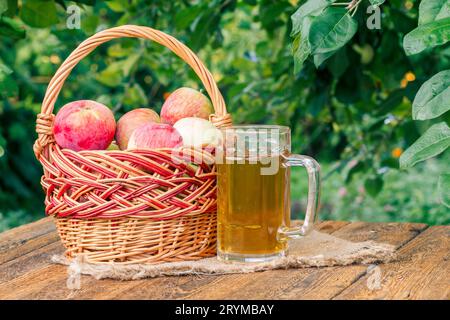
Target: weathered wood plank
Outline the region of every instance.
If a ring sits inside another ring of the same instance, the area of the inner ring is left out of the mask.
[[[223,281],[225,279],[226,279],[244,275],[226,275],[221,276],[201,275],[195,275],[197,276],[171,277],[159,278],[163,281],[159,284],[161,293],[154,289],[154,279],[150,282],[147,280],[138,281],[135,286],[131,287],[130,289],[110,297],[114,299],[181,299],[188,298],[195,292],[200,292]],[[324,221],[317,223],[316,229],[328,233],[332,233],[349,224],[349,222],[337,221]],[[252,278],[258,274],[245,275],[244,276]],[[295,221],[294,224],[302,223],[299,221]]]
[[[317,222],[317,224],[315,227],[316,230],[329,234],[331,234],[344,227],[350,224],[352,222],[344,221],[319,221],[321,222]],[[300,222],[296,222],[296,224],[302,223]]]
[[[22,299],[30,297],[34,295],[40,299],[50,299],[54,298],[54,293],[52,290],[52,284],[59,281],[65,288],[65,284],[67,277],[67,269],[64,267],[56,265],[47,265],[43,267],[35,269],[10,281],[0,284],[0,300],[15,299]],[[64,296],[60,296],[59,299],[64,299]]]
[[[58,236],[55,231],[55,227],[52,219],[48,217],[29,224],[12,229],[0,234],[0,264],[7,262],[28,253],[54,242],[58,241]]]
[[[49,265],[51,257],[56,254],[61,254],[64,250],[63,245],[58,241],[57,241],[28,253],[24,255],[2,264],[0,264],[0,283],[3,283],[19,277],[26,273]]]
[[[199,287],[206,286],[220,278],[217,276],[181,276],[179,277],[163,277],[148,279],[134,281],[120,282],[112,280],[104,280],[95,282],[98,288],[90,288],[82,283],[82,290],[76,293],[76,299],[133,299],[138,300],[175,299],[178,297],[183,297],[186,293],[190,291],[193,286]]]
[[[367,271],[367,266],[352,266],[314,269],[278,270],[242,275],[165,277],[126,282],[107,280],[98,281],[88,276],[83,276],[81,282],[81,290],[69,290],[66,285],[67,275],[67,267],[57,265],[48,265],[50,254],[62,251],[59,242],[46,245],[22,255],[0,266],[0,295],[0,299],[187,299],[305,299],[332,298],[346,291],[345,289],[364,277]],[[372,240],[389,243],[399,246],[403,250],[408,247],[408,242],[427,227],[421,224],[384,224],[331,222],[327,221],[318,224],[318,229],[323,232],[332,233],[340,237],[354,241]],[[438,281],[445,283],[442,276],[433,277],[432,285]],[[440,264],[441,269],[447,267],[445,261]]]
[[[427,228],[427,224],[415,223],[378,223],[354,222],[337,231],[334,235],[353,242],[371,240],[383,243],[387,243],[395,245],[399,247],[410,241]]]
[[[380,266],[378,275],[374,272],[370,272],[364,276],[337,296],[335,299],[450,299],[450,226],[436,226],[428,229],[414,239],[399,250],[401,257],[401,261]]]
[[[0,233],[0,248],[3,248],[3,244],[11,242],[18,242],[36,237],[56,230],[51,217],[46,217],[41,219],[34,222],[17,227]]]
[[[67,278],[67,267],[59,265],[49,265],[47,260],[47,263],[20,276],[0,284],[0,300],[3,299],[173,299],[176,297],[182,297],[194,287],[206,285],[221,277],[215,276],[201,276],[165,277],[133,281],[120,281],[107,279],[101,280],[97,280],[89,276],[81,276],[81,290],[72,290],[68,289],[66,284]]]
[[[15,287],[19,290],[5,296],[2,298],[37,299],[43,297],[47,299],[64,299],[68,298],[81,299],[171,299],[182,298],[190,294],[194,291],[210,285],[220,280],[223,276],[196,276],[174,277],[165,277],[135,281],[125,282],[110,280],[103,280],[99,281],[87,276],[83,276],[81,280],[81,290],[72,291],[66,288],[67,271],[65,266],[52,266],[52,268],[44,264],[36,264],[40,267],[40,272],[47,275],[44,277],[38,277],[30,279],[27,274],[19,271],[12,272],[10,268],[23,270],[27,269],[29,273],[33,274],[33,269],[27,268],[26,261],[41,261],[31,253],[29,258],[22,260],[18,258],[10,262],[7,267],[3,269],[7,274],[9,272],[10,276],[4,278],[9,282],[4,285],[0,285],[0,293]],[[349,224],[348,222],[334,222],[327,221],[318,223],[317,228],[324,232],[331,233]],[[47,251],[43,248],[40,252],[36,251],[35,254],[40,256],[45,255],[49,256],[51,251]],[[15,273],[18,277],[14,279],[11,275]],[[42,293],[44,286],[46,293]]]
[[[317,270],[300,281],[296,282],[277,297],[277,299],[299,300],[306,299],[310,300],[323,299],[330,299],[335,294],[342,291],[353,283],[366,272],[368,266],[358,265],[353,265],[351,266],[342,267],[322,268]]]
[[[314,283],[311,279],[305,283],[300,283],[293,287],[280,297],[284,299],[330,299],[366,274],[368,270],[368,266],[358,265],[323,269],[319,269],[314,276]],[[362,241],[371,240],[383,243],[388,243],[400,247],[406,244],[428,227],[424,224],[400,223],[374,223],[354,222],[332,234],[350,241]]]
[[[367,266],[358,265],[354,266],[313,269],[312,268],[304,269],[277,270],[249,275],[234,275],[224,276],[214,283],[202,288],[185,297],[189,299],[330,299],[352,284],[366,273]],[[332,234],[348,240],[355,241],[372,240],[392,244],[396,246],[401,246],[416,237],[418,233],[427,227],[423,224],[408,224],[392,223],[388,224],[355,222],[344,226],[336,230]]]
[[[197,276],[169,277],[165,277],[153,279],[147,279],[124,283],[111,280],[106,280],[107,284],[103,284],[101,280],[101,285],[89,286],[90,278],[86,285],[86,289],[81,290],[74,295],[78,299],[92,298],[95,299],[181,299],[196,290],[201,290],[202,287],[206,287],[220,280],[223,276],[195,275]],[[333,222],[327,221],[318,223],[317,229],[330,233],[348,224],[350,222]],[[85,289],[85,284],[81,286]]]

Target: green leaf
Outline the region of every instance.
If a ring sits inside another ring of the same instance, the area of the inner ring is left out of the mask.
[[[362,172],[366,170],[366,166],[364,162],[358,161],[357,164],[350,168],[347,173],[345,179],[345,184],[349,184],[352,180],[354,175],[358,173]]]
[[[450,208],[450,173],[444,173],[446,174],[441,174],[438,181],[438,190],[441,203]]]
[[[110,1],[107,1],[105,2],[106,4],[112,11],[117,12],[124,12],[128,10],[129,4],[127,0],[114,0]]]
[[[124,95],[123,99],[123,103],[130,106],[134,108],[141,107],[148,107],[148,100],[143,89],[142,88],[139,84],[134,84],[133,86],[128,89],[127,90]]]
[[[321,53],[327,53],[333,51],[335,51],[343,46],[353,37],[357,30],[358,26],[357,22],[350,16],[345,8],[331,7],[326,9],[312,22],[309,34],[309,41],[312,49],[312,53],[316,54]]]
[[[309,50],[309,45],[300,34],[299,33],[293,41],[292,48],[292,52],[294,60],[294,72],[295,74],[299,73],[302,69],[304,63],[308,57],[310,53]]]
[[[129,56],[128,58],[123,61],[123,68],[122,68],[124,76],[129,76],[129,73],[130,75],[132,69],[135,67],[137,62],[141,56],[141,53],[137,52],[139,53],[134,53]]]
[[[436,118],[450,109],[450,70],[446,70],[437,74],[423,84],[419,90],[413,102],[413,119],[418,120],[424,120]]]
[[[96,32],[100,20],[98,16],[94,15],[89,15],[87,16],[82,18],[81,21],[81,27],[83,31],[87,34],[92,34]]]
[[[286,1],[278,1],[268,0],[270,1],[265,0],[260,2],[262,3],[259,6],[258,20],[260,21],[262,26],[269,34],[273,34],[274,30],[281,26],[285,26],[285,22],[281,19],[282,15],[285,11],[290,10],[290,4]]]
[[[306,17],[303,22],[302,31],[298,33],[296,37],[293,42],[293,46],[294,68],[294,73],[300,72],[302,68],[304,63],[309,56],[311,52],[310,45],[308,39],[309,28],[310,28],[312,17]]]
[[[311,53],[311,49],[308,37],[313,19],[317,16],[333,1],[325,0],[310,0],[300,7],[291,17],[293,28],[290,36],[295,36],[293,43],[294,71],[294,73],[300,72],[304,63]]]
[[[442,19],[450,17],[450,2],[447,0],[421,0],[419,7],[419,25],[427,24],[436,20]]]
[[[336,53],[336,51],[332,51],[330,52],[318,54],[315,54],[314,57],[314,63],[316,67],[317,68],[318,68],[327,60]]]
[[[64,10],[67,11],[67,6],[65,2],[64,4],[64,0],[53,0],[57,3],[55,4],[58,4],[63,7]]]
[[[432,126],[412,145],[400,156],[400,168],[404,169],[413,166],[417,163],[438,155],[447,149],[450,145],[450,129],[445,122],[441,122]]]
[[[374,177],[370,177],[366,179],[364,183],[364,187],[367,193],[372,197],[376,197],[382,189],[383,185],[383,180],[381,176],[378,176]]]
[[[107,68],[103,70],[98,74],[96,75],[96,79],[103,84],[110,87],[114,87],[118,86],[122,82],[123,74],[123,65],[122,61],[118,61],[118,62],[111,63]]]
[[[350,64],[345,47],[342,48],[336,52],[336,54],[331,57],[327,64],[328,69],[329,69],[335,78],[338,78],[344,74],[344,73],[350,65]]]
[[[96,1],[97,0],[76,0],[72,2],[74,2],[84,4],[90,6],[94,6]]]
[[[96,79],[103,84],[111,87],[115,87],[119,85],[124,77],[128,77],[135,66],[137,62],[141,56],[141,52],[137,52],[132,54],[126,59],[114,62],[109,65],[96,76]]]
[[[3,15],[8,17],[13,18],[16,14],[18,7],[18,0],[6,0],[7,4],[7,11],[4,12]]]
[[[370,0],[371,5],[376,7],[379,6],[385,2],[385,0]]]
[[[58,22],[55,1],[37,0],[27,0],[23,2],[21,9],[20,14],[21,19],[27,24],[32,27],[43,28],[48,27]]]
[[[221,16],[219,12],[214,8],[210,8],[197,18],[191,25],[191,32],[192,36],[190,40],[189,45],[194,51],[196,51],[203,47],[208,41],[210,39],[209,36],[218,28],[220,21]]]
[[[388,157],[390,158],[386,158],[381,161],[380,164],[383,167],[387,167],[399,170],[399,163],[397,159],[396,158]]]
[[[18,91],[18,87],[17,84],[14,79],[10,76],[13,72],[9,67],[3,64],[0,64],[0,96],[5,97],[9,97],[17,95]]]
[[[303,20],[307,17],[312,15],[316,16],[322,12],[327,6],[329,6],[331,1],[325,0],[309,0],[297,9],[297,11],[291,16],[292,26],[291,36],[295,36],[302,31],[303,27]]]
[[[23,25],[19,22],[10,18],[6,17],[2,16],[4,17],[0,17],[0,36],[4,36],[8,37],[12,39],[21,39],[25,38],[26,34],[26,32]]]
[[[13,70],[11,69],[7,66],[3,64],[0,64],[0,76],[5,75],[5,76],[9,75],[13,73]]]
[[[107,53],[109,57],[122,58],[127,57],[131,55],[134,49],[133,47],[123,47],[121,43],[117,43],[108,47],[107,52]]]
[[[426,49],[445,44],[450,40],[450,18],[443,19],[432,22],[422,25],[417,28],[413,30],[404,37],[403,44],[404,49],[407,55],[411,55],[420,53]]]
[[[368,64],[373,61],[374,55],[374,51],[371,45],[367,44],[362,45],[364,46],[359,46],[358,44],[354,44],[352,47],[354,51],[355,51],[361,56],[361,60],[360,60],[362,64]]]
[[[348,59],[344,46],[341,49],[322,54],[318,54],[314,55],[314,61],[316,68],[320,67],[325,61],[333,57],[328,63],[330,71],[332,71],[333,75],[338,78],[344,73],[349,65]]]
[[[190,25],[198,16],[201,12],[203,7],[199,6],[190,6],[178,12],[177,13],[175,17],[175,24],[176,28],[180,30],[185,29],[190,26]]]
[[[0,96],[7,97],[12,97],[17,96],[18,92],[18,86],[16,82],[10,77],[3,79],[2,80],[0,76]]]
[[[378,115],[384,115],[388,113],[393,111],[396,107],[400,106],[405,96],[405,89],[398,89],[393,91],[392,91],[386,99],[380,103],[376,113]]]
[[[8,10],[8,4],[7,0],[0,0],[0,15],[1,15]]]

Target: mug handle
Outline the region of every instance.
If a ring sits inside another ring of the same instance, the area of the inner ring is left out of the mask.
[[[304,221],[302,226],[297,227],[283,226],[279,232],[288,238],[298,238],[306,235],[311,231],[317,217],[320,195],[320,165],[316,160],[308,156],[293,154],[283,157],[285,167],[305,167],[308,175],[308,195],[306,212]],[[287,208],[287,211],[290,215],[290,208]]]

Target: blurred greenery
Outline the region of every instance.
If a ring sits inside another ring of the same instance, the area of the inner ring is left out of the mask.
[[[348,29],[355,36],[344,37],[332,53],[303,57],[300,64],[298,47],[302,41],[293,31],[291,17],[306,0],[188,0],[172,1],[116,0],[106,1],[84,0],[75,1],[55,0],[0,0],[0,195],[0,231],[43,217],[43,193],[39,183],[42,170],[32,151],[32,145],[35,139],[35,120],[48,83],[60,64],[79,43],[94,33],[106,28],[126,24],[146,25],[171,34],[192,48],[208,66],[218,83],[235,123],[271,123],[291,126],[295,152],[311,155],[322,163],[324,179],[321,218],[334,219],[376,221],[413,221],[434,224],[450,223],[450,210],[440,203],[437,191],[439,173],[450,171],[447,153],[426,161],[407,171],[399,170],[399,158],[405,149],[414,143],[426,129],[439,122],[449,123],[449,112],[430,120],[414,121],[412,117],[412,102],[421,85],[435,74],[450,67],[450,48],[448,43],[408,57],[403,48],[403,37],[418,26],[419,0],[363,1],[352,19],[359,25]],[[201,84],[189,67],[167,49],[148,41],[133,39],[121,39],[106,43],[80,62],[72,72],[63,88],[56,104],[57,108],[72,100],[85,99],[97,100],[111,107],[117,116],[136,107],[152,107],[158,112],[166,94],[183,85],[201,89]],[[306,193],[305,175],[296,169],[293,186],[294,208],[298,212],[302,208]],[[370,30],[365,25],[368,15],[366,9],[371,2],[381,4],[381,29]],[[80,11],[80,28],[70,29],[73,18],[74,7]],[[447,183],[449,179],[440,179],[440,184]],[[316,41],[321,34],[314,31]]]
[[[363,173],[358,173],[352,183],[345,183],[345,173],[338,173],[331,176],[323,182],[321,198],[320,218],[331,220],[365,221],[384,222],[388,221],[405,222],[421,222],[429,224],[450,224],[449,210],[439,202],[437,183],[439,175],[443,170],[448,170],[448,165],[443,161],[432,159],[412,169],[407,173],[396,170],[391,170],[385,173],[383,178],[384,186],[376,198],[372,197],[365,186]],[[291,193],[294,206],[294,211],[298,213],[296,218],[302,218],[306,209],[307,174],[298,169],[293,171],[293,181]],[[323,163],[322,168],[326,173],[332,169],[328,163]],[[450,162],[448,155],[445,160]]]

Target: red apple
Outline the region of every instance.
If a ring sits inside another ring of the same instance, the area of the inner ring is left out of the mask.
[[[199,91],[189,88],[184,87],[176,90],[165,100],[161,110],[161,118],[162,122],[172,125],[176,123],[180,118],[193,117],[208,119],[209,115],[213,113],[213,108],[209,99]]]
[[[129,140],[128,145],[128,149],[132,150],[135,149],[168,148],[174,148],[182,145],[182,138],[175,128],[167,124],[149,123],[151,124],[145,124],[137,128],[132,134]]]
[[[127,148],[129,139],[134,130],[146,123],[159,123],[160,119],[157,113],[151,109],[145,108],[139,108],[128,112],[121,117],[117,123],[117,128],[115,137],[116,141],[122,151]]]
[[[94,101],[88,100],[80,100],[71,102],[65,105],[60,109],[55,118],[53,131],[57,144],[61,147],[77,151],[84,150],[105,150],[113,140],[116,126],[114,116],[111,110],[104,105]]]

